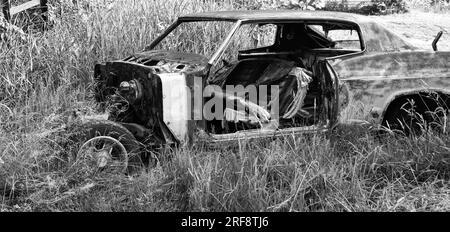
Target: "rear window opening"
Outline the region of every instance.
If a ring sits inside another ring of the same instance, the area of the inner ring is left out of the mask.
[[[328,25],[309,25],[309,27],[322,35],[332,41],[332,45],[328,48],[337,49],[357,50],[362,51],[362,44],[359,35],[358,31],[354,28],[331,27]]]

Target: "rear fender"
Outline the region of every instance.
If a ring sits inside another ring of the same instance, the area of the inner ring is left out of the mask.
[[[446,89],[432,88],[426,89],[420,88],[416,88],[418,89],[410,89],[403,91],[398,92],[394,95],[388,98],[383,107],[381,112],[377,112],[377,113],[381,113],[381,119],[384,119],[387,113],[388,113],[387,110],[390,105],[397,99],[404,96],[412,95],[416,95],[425,93],[435,93],[443,95],[447,95],[450,96],[450,90]]]

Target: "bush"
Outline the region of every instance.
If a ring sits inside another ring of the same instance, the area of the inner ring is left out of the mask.
[[[379,15],[397,13],[403,13],[407,12],[407,6],[403,0],[379,0],[363,1],[355,5],[350,2],[346,0],[336,0],[327,2],[323,8],[323,10],[348,12],[361,14],[368,15]]]
[[[245,0],[236,0],[235,3],[236,8],[241,9],[254,10],[277,9],[282,9],[303,10],[309,10],[322,9],[325,5],[325,0],[253,0],[249,1]]]

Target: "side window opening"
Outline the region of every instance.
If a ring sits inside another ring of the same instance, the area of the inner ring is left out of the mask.
[[[277,36],[277,24],[245,24],[240,27],[232,39],[227,49],[226,49],[221,57],[221,61],[216,65],[211,68],[211,73],[215,76],[224,71],[232,64],[238,60],[239,55],[243,53],[248,54],[260,52],[266,52],[272,48],[275,44]]]
[[[250,34],[252,41],[253,39],[253,43],[251,46],[247,47],[242,47],[242,50],[258,49],[262,48],[266,48],[274,45],[276,38],[276,34],[277,26],[273,24],[260,24],[249,28],[250,30]]]
[[[232,40],[223,57],[225,59],[229,61],[233,61],[237,60],[239,54],[244,53],[267,52],[275,44],[277,31],[277,24],[246,24],[241,26]]]
[[[310,28],[317,32],[318,32],[331,41],[332,41],[332,46],[328,47],[332,49],[355,50],[362,50],[360,36],[356,28],[350,27],[339,26],[339,25],[326,24],[324,25],[309,25]]]
[[[349,30],[334,30],[328,31],[328,33],[327,37],[331,39],[331,40],[335,42],[335,44],[334,48],[337,49],[361,50],[361,45],[358,33],[356,30],[351,29]]]

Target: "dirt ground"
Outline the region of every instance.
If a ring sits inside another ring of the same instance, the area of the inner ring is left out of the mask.
[[[382,16],[371,16],[375,21],[383,25],[401,36],[412,44],[422,49],[428,50],[432,50],[432,42],[439,31],[445,31],[438,44],[438,49],[444,51],[450,51],[450,13],[439,13],[423,12],[415,10],[411,10],[409,13],[403,14],[398,14]]]

